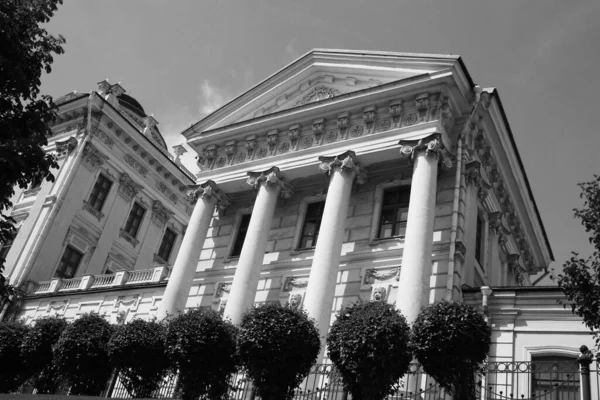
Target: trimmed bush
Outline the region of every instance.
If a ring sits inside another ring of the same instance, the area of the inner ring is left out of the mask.
[[[310,371],[311,366],[315,363],[321,347],[319,333],[313,320],[309,319],[304,311],[294,309],[288,306],[282,306],[278,303],[267,303],[253,308],[243,316],[238,337],[238,349],[241,362],[256,387],[258,396],[265,400],[285,400],[292,399],[294,391]]]
[[[399,380],[408,370],[412,357],[409,350],[410,331],[405,318],[393,305],[380,301],[367,302],[360,301],[343,308],[339,311],[327,338],[329,356],[341,375],[345,387],[351,392],[353,400],[380,400],[393,393]]]
[[[53,355],[58,372],[66,381],[70,387],[70,394],[77,395],[88,395],[95,396],[99,395],[106,384],[110,375],[112,368],[109,361],[108,352],[108,344],[114,329],[104,318],[96,313],[84,314],[65,328],[53,349]]]
[[[490,348],[491,338],[491,330],[481,314],[477,313],[473,308],[463,303],[443,301],[424,308],[419,315],[412,328],[412,347],[413,353],[423,367],[426,373],[433,377],[437,382],[458,400],[474,400],[476,395],[475,389],[475,377],[485,359]]]
[[[27,333],[24,338],[21,348],[21,354],[31,377],[31,382],[33,386],[39,394],[50,394],[55,392],[60,380],[54,364],[52,348],[57,342],[61,334],[67,325],[66,319],[59,317],[46,317],[37,320]]]
[[[0,325],[0,393],[10,393],[15,391],[26,381],[29,376],[27,372],[25,364],[21,355],[21,344],[29,329],[23,324],[19,322],[2,322]]]
[[[158,389],[169,368],[169,361],[165,351],[166,328],[164,324],[152,321],[147,321],[136,319],[127,324],[117,327],[108,345],[108,352],[110,360],[113,366],[118,368],[121,381],[128,392],[133,398],[151,398],[153,392]]]
[[[202,396],[212,399],[226,398],[230,376],[237,370],[235,341],[236,329],[230,322],[224,321],[218,312],[210,309],[192,309],[172,319],[168,325],[166,339],[166,348],[173,370],[179,373],[178,395],[184,400],[195,400]]]

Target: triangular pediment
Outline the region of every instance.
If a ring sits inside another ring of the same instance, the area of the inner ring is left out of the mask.
[[[320,101],[346,94],[371,88],[392,82],[447,70],[455,67],[459,60],[458,56],[413,54],[327,50],[314,50],[261,82],[243,94],[206,117],[183,134],[189,138],[202,132]]]

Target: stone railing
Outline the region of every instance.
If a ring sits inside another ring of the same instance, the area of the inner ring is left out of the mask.
[[[69,279],[56,278],[49,281],[40,282],[33,286],[33,290],[28,294],[50,294],[70,291],[117,287],[126,285],[156,283],[166,281],[170,275],[171,267],[162,266],[147,269],[134,271],[119,271],[113,274],[97,275],[85,275],[81,277]]]

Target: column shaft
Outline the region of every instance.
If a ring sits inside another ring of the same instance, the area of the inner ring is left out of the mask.
[[[162,319],[179,311],[183,311],[192,285],[198,262],[215,209],[218,199],[214,196],[203,195],[198,198],[190,219],[189,224],[181,245],[170,277],[158,310],[158,320]]]
[[[422,306],[428,303],[431,269],[431,260],[433,228],[435,216],[436,193],[438,161],[436,153],[432,154],[429,150],[415,148],[413,153],[414,163],[406,231],[399,285],[397,295],[396,305],[411,324],[417,317]]]

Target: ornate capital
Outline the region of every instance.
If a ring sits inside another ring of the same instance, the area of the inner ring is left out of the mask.
[[[271,167],[270,169],[260,172],[248,172],[248,176],[247,183],[257,191],[262,184],[266,186],[275,186],[279,188],[281,197],[285,199],[290,198],[294,192],[294,187],[282,177],[281,178],[279,168],[275,167]]]
[[[78,143],[77,139],[75,137],[71,137],[63,141],[57,142],[56,141],[56,146],[57,158],[60,159],[67,156],[72,153],[72,152],[76,147]]]
[[[340,135],[342,139],[345,139],[347,134],[350,121],[350,113],[348,112],[337,113],[337,127],[338,127],[340,131]]]
[[[472,185],[477,187],[481,187],[481,181],[482,179],[480,171],[480,161],[472,161],[465,164],[465,180],[468,185]]]
[[[319,157],[320,164],[318,168],[330,175],[331,175],[335,167],[339,167],[341,171],[355,174],[356,183],[361,184],[365,184],[367,177],[366,170],[359,164],[355,162],[355,153],[349,150],[337,156],[323,156]]]
[[[395,128],[399,127],[401,120],[403,112],[403,99],[398,99],[390,101],[389,106],[389,112],[392,118],[393,125]]]
[[[139,192],[142,186],[134,182],[127,173],[123,173],[119,180],[119,186],[118,191],[119,195],[129,202],[132,201]]]
[[[197,186],[192,189],[188,190],[186,194],[191,203],[193,204],[197,202],[198,198],[216,199],[216,204],[217,208],[221,211],[225,210],[231,203],[230,199],[225,193],[220,190],[214,181],[209,180],[204,183]]]
[[[363,119],[365,123],[367,129],[367,133],[373,133],[373,129],[376,116],[376,106],[372,105],[363,108]]]
[[[85,167],[92,171],[93,171],[100,167],[109,157],[100,152],[91,142],[87,142],[83,150],[83,163]]]
[[[424,138],[413,140],[400,140],[400,154],[409,157],[411,161],[414,161],[414,156],[423,150],[427,156],[432,156],[442,161],[444,165],[448,168],[452,167],[452,162],[444,150],[441,140],[441,133],[434,133]]]
[[[151,218],[152,222],[161,227],[165,225],[172,214],[159,200],[154,200],[152,207],[152,216]]]
[[[324,131],[325,123],[325,119],[323,118],[320,118],[313,120],[312,130],[315,138],[316,144],[320,144],[321,143],[321,139]]]

